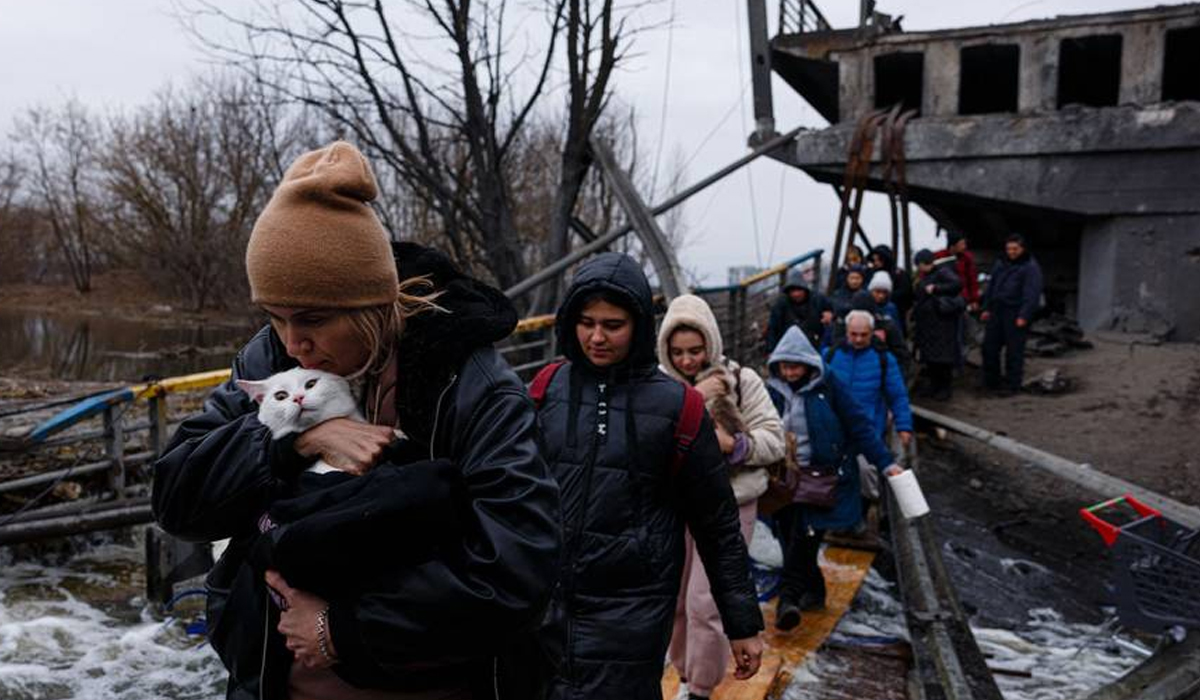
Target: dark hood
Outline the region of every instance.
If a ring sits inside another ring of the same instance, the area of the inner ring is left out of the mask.
[[[798,266],[788,271],[782,290],[785,295],[790,290],[794,288],[801,289],[808,293],[810,299],[811,297],[811,289],[805,279],[803,271]]]
[[[427,441],[438,400],[445,388],[475,350],[489,346],[511,334],[518,320],[516,309],[500,290],[466,275],[442,252],[413,243],[401,242],[392,245],[400,281],[423,275],[429,277],[435,290],[442,293],[435,302],[447,312],[424,312],[407,320],[397,351],[398,385],[396,400],[398,418],[409,434]]]
[[[633,314],[635,326],[630,354],[618,367],[640,370],[653,369],[656,365],[653,295],[648,281],[640,266],[629,256],[613,252],[598,254],[581,265],[574,277],[556,316],[555,327],[558,346],[569,360],[578,365],[595,369],[584,354],[577,340],[575,326],[585,300],[597,292],[607,292],[624,301],[621,305]]]
[[[875,313],[877,305],[870,291],[860,290],[853,295],[851,299],[850,310],[863,310]]]
[[[890,271],[895,268],[895,256],[890,246],[880,244],[871,249],[871,253],[878,255],[884,260],[884,269]]]
[[[393,250],[400,281],[419,276],[429,276],[435,290],[442,293],[435,302],[450,313],[423,313],[409,319],[402,335],[401,351],[419,347],[434,347],[437,354],[459,365],[476,348],[493,344],[511,334],[518,320],[515,307],[500,290],[466,275],[444,254],[437,250],[409,242],[392,243]]]

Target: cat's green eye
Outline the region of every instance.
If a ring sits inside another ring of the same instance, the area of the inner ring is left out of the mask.
[[[305,389],[311,389],[318,383],[318,379],[314,378],[307,381],[305,385]]]
[[[275,400],[280,401],[285,400],[288,396],[287,392],[283,391],[277,391],[274,395]]]

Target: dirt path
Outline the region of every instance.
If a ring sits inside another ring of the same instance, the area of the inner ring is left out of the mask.
[[[1026,367],[1027,380],[1055,367],[1076,384],[1071,392],[1054,396],[1023,394],[1008,398],[992,398],[977,388],[978,370],[969,367],[951,402],[918,401],[929,408],[979,426],[1142,485],[1189,504],[1200,504],[1200,343],[1149,344],[1136,337],[1111,334],[1088,335],[1096,347],[1053,359],[1031,358]]]

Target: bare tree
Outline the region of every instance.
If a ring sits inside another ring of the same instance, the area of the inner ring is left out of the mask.
[[[614,18],[612,0],[604,0],[597,11],[588,0],[569,0],[565,27],[568,74],[566,116],[567,128],[561,151],[560,184],[553,205],[549,229],[549,239],[543,264],[549,264],[563,257],[568,252],[571,222],[592,161],[589,146],[589,140],[600,119],[609,97],[609,84],[613,71],[622,57],[626,27],[625,18]],[[562,288],[561,277],[553,283],[543,287],[534,304],[535,308],[546,310],[556,307]]]
[[[24,174],[20,164],[14,155],[0,157],[0,283],[28,281],[28,261],[37,246],[27,209],[19,199],[20,187]]]
[[[97,259],[97,239],[99,224],[96,213],[99,200],[97,190],[95,148],[101,136],[101,128],[80,103],[72,99],[60,109],[32,108],[18,121],[15,129],[18,142],[22,144],[30,194],[51,231],[76,289],[82,293],[90,292],[93,269]]]
[[[196,310],[212,305],[222,306],[246,298],[243,256],[250,230],[279,177],[278,163],[293,156],[299,146],[300,121],[277,103],[264,102],[252,82],[217,78],[195,81],[183,92],[167,89],[159,93],[154,102],[129,117],[113,120],[110,140],[102,158],[111,207],[109,212],[112,241],[123,261],[183,298]]]
[[[620,58],[630,9],[617,11],[612,0],[545,0],[519,17],[515,31],[508,0],[411,0],[401,3],[302,0],[255,17],[235,16],[211,2],[196,6],[191,18],[197,35],[221,55],[255,71],[274,91],[322,111],[340,131],[358,143],[420,202],[411,208],[417,218],[437,228],[439,237],[462,264],[506,287],[519,281],[543,256],[531,260],[524,245],[532,234],[518,230],[524,205],[512,187],[512,161],[551,96],[559,54],[566,55],[567,128],[561,136],[558,190],[546,210],[554,213],[536,237],[563,246],[571,214],[588,168],[587,140],[607,102],[612,72]],[[239,46],[220,45],[204,32],[213,18],[242,30],[247,40]],[[535,39],[520,32],[536,20],[546,27]]]

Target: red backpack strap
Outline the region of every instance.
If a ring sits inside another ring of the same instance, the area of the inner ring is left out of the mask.
[[[672,476],[676,475],[681,470],[695,440],[698,436],[705,410],[705,403],[703,395],[697,390],[690,386],[685,385],[683,403],[679,418],[676,424],[674,438],[676,446],[672,462]]]
[[[534,378],[529,386],[529,394],[538,409],[540,409],[543,403],[547,389],[557,371],[566,363],[563,361],[557,361],[546,365],[540,370]]]

